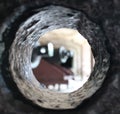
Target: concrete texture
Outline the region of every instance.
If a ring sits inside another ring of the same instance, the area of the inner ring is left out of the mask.
[[[63,114],[61,113],[68,114],[74,114],[72,113],[79,114],[119,114],[120,112],[120,58],[119,60],[120,54],[120,50],[119,48],[120,42],[119,38],[120,34],[120,5],[120,1],[118,0],[60,0],[62,1],[57,0],[53,0],[51,1],[47,0],[41,1],[36,0],[33,2],[41,6],[47,4],[55,4],[69,7],[81,10],[86,13],[87,17],[92,21],[98,24],[103,32],[107,40],[106,41],[106,45],[109,52],[111,56],[110,57],[110,67],[105,80],[101,88],[89,99],[84,102],[74,110],[58,111],[43,109],[31,104],[30,102],[26,100],[20,95],[18,91],[17,91],[12,94],[11,90],[7,87],[4,80],[3,79],[2,74],[6,74],[6,76],[10,76],[7,71],[10,69],[6,69],[8,64],[4,61],[2,66],[2,73],[0,76],[0,113],[3,114],[28,114],[26,113],[35,114]],[[2,22],[6,16],[10,15],[10,12],[13,12],[14,8],[20,6],[18,5],[24,4],[28,2],[32,5],[33,5],[30,0],[21,0],[15,1],[15,0],[11,2],[10,0],[1,0],[0,3],[0,9],[1,15],[0,22]],[[0,47],[3,42],[7,45],[5,45],[6,49],[10,47],[8,46],[12,42],[8,42],[8,39],[3,39],[2,43],[0,40]],[[15,84],[9,84],[7,81],[7,85],[11,88],[15,88]],[[5,51],[2,58],[7,57],[5,56],[8,52]]]

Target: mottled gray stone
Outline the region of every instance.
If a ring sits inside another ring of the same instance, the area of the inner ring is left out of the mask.
[[[0,64],[1,66],[2,58],[2,54],[5,48],[4,45],[4,43],[0,43]],[[1,69],[1,68],[0,67],[0,69]]]
[[[64,0],[58,1],[60,0],[55,0],[49,1],[51,0],[46,0],[41,2],[41,0],[35,0],[34,2],[36,1],[36,4],[43,5],[47,3],[57,4],[60,5],[64,5],[68,7],[71,7],[76,9],[81,10],[86,13],[87,17],[91,20],[97,23],[101,28],[104,33],[104,35],[107,39],[106,41],[106,45],[111,56],[110,57],[110,67],[105,80],[101,88],[89,99],[84,102],[78,107],[74,110],[59,111],[47,110],[42,109],[32,105],[30,105],[30,103],[25,101],[24,99],[18,100],[19,98],[14,97],[10,92],[9,96],[8,93],[2,92],[1,94],[1,89],[0,90],[0,113],[5,114],[29,114],[27,113],[36,114],[43,114],[41,113],[48,114],[68,114],[74,114],[72,113],[78,114],[82,113],[83,114],[90,114],[94,113],[99,114],[120,114],[120,85],[120,56],[119,57],[120,52],[119,48],[120,42],[119,38],[120,32],[118,32],[120,27],[119,26],[120,11],[119,8],[120,1],[118,0],[108,0],[110,1],[104,0],[75,0]],[[4,17],[8,17],[9,13],[13,11],[15,7],[26,2],[31,2],[30,0],[18,0],[16,3],[16,0],[11,1],[9,0],[0,0],[0,4],[5,4],[0,9],[1,13],[0,24],[4,19]],[[6,46],[9,45],[7,44],[9,43],[5,42]],[[9,75],[4,73],[4,75],[8,76]],[[5,86],[5,88],[9,88],[6,85]],[[6,64],[2,65],[5,67],[5,65],[8,66]],[[1,77],[0,77],[0,81],[3,78]],[[1,81],[1,83],[4,83],[4,81]],[[0,89],[2,87],[0,84]]]
[[[105,79],[106,73],[109,67],[109,55],[107,52],[104,42],[105,42],[105,38],[99,27],[94,23],[93,23],[86,18],[86,17],[82,12],[58,6],[50,6],[39,9],[37,13],[28,19],[23,23],[22,24],[16,33],[15,39],[9,51],[12,52],[9,54],[10,70],[11,68],[12,77],[17,86],[21,92],[25,97],[33,102],[38,105],[42,107],[53,109],[69,109],[74,108],[76,107],[86,99],[90,97],[101,87],[102,83]],[[31,68],[31,58],[32,50],[36,43],[42,35],[52,30],[58,29],[60,28],[66,28],[77,29],[88,41],[91,45],[91,46],[95,60],[95,67],[90,77],[86,83],[80,88],[76,91],[71,93],[59,93],[51,91],[47,89],[43,89],[40,83],[36,80]],[[60,11],[64,11],[65,12],[60,12]]]

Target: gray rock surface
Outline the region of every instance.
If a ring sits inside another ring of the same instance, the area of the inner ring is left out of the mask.
[[[44,0],[44,2],[39,0],[35,0],[34,3],[41,5],[40,6],[51,3],[51,4],[55,4],[74,8],[80,10],[81,10],[86,13],[87,17],[92,21],[98,24],[101,28],[103,32],[105,37],[107,38],[106,43],[107,48],[111,56],[110,57],[110,67],[105,80],[101,88],[89,99],[84,102],[74,110],[58,111],[49,110],[40,108],[31,104],[30,102],[21,97],[17,95],[18,92],[16,91],[16,96],[14,96],[10,90],[6,85],[4,79],[3,81],[3,72],[0,76],[0,113],[3,114],[29,114],[27,113],[34,114],[52,114],[56,113],[61,114],[74,114],[72,113],[78,114],[82,113],[83,114],[120,114],[120,58],[120,48],[119,50],[120,40],[119,38],[120,34],[120,1],[118,0],[68,0],[64,0],[58,1],[60,0],[54,0],[50,1],[48,0]],[[13,12],[14,8],[18,6],[27,2],[28,2],[32,4],[30,0],[13,0],[12,2],[9,0],[1,0],[0,3],[1,8],[0,9],[1,15],[0,22],[1,24],[4,19],[4,18],[11,14],[9,12]],[[9,78],[9,74],[6,73],[8,72],[4,72],[4,74],[6,74]],[[4,57],[7,52],[3,54],[3,59]],[[7,45],[7,41],[4,40],[3,40]],[[9,65],[4,62],[4,65]],[[10,86],[14,87],[14,84]],[[3,66],[2,68],[2,73],[3,71]],[[25,100],[20,100],[20,99],[24,99]],[[8,70],[9,72],[9,69],[5,69]],[[0,45],[1,47],[1,42]]]

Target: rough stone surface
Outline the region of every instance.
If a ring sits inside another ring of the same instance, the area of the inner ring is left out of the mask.
[[[29,101],[23,100],[25,101],[17,100],[22,98],[18,96],[13,96],[11,92],[7,87],[3,80],[2,75],[0,77],[0,113],[3,114],[28,114],[26,113],[35,114],[40,114],[44,113],[49,114],[57,113],[60,114],[64,113],[73,114],[73,113],[78,114],[80,113],[85,114],[119,114],[120,112],[120,61],[119,56],[120,58],[120,52],[119,48],[120,42],[119,38],[120,34],[119,29],[120,31],[120,1],[118,0],[85,0],[60,0],[62,1],[56,0],[52,0],[51,2],[46,0],[44,2],[39,0],[39,1],[35,0],[34,2],[36,1],[36,4],[40,4],[41,6],[47,3],[48,4],[50,3],[55,4],[62,5],[74,8],[81,10],[86,13],[89,19],[90,19],[100,25],[105,37],[107,38],[106,43],[106,45],[111,56],[110,57],[110,67],[105,80],[101,88],[93,96],[75,109],[73,110],[59,111],[47,110],[31,105],[32,104],[27,102]],[[12,2],[9,0],[1,0],[0,3],[1,10],[0,8],[1,16],[0,20],[1,24],[5,17],[6,17],[13,11],[15,7],[19,6],[21,4],[25,4],[25,2],[32,2],[29,0],[13,0]],[[3,58],[4,56],[7,52],[3,54]],[[9,65],[4,63],[5,66]],[[6,41],[4,40],[4,42],[8,42]],[[9,74],[5,74],[8,75],[9,78]],[[10,69],[5,69],[8,70]]]
[[[82,12],[63,7],[50,5],[52,6],[50,6],[44,7],[40,9],[37,9],[38,13],[29,18],[24,22],[22,24],[16,32],[15,38],[11,47],[9,56],[10,66],[11,71],[13,79],[19,89],[23,95],[27,98],[31,100],[38,105],[39,105],[46,108],[59,109],[69,109],[74,108],[78,105],[83,102],[84,99],[88,98],[100,88],[103,81],[105,79],[106,73],[109,67],[109,55],[106,50],[104,43],[105,38],[99,27],[94,23],[93,23],[86,18],[86,17]],[[47,88],[46,90],[41,88],[41,84],[35,79],[35,77],[32,72],[30,58],[32,53],[32,49],[35,45],[36,43],[42,35],[52,30],[58,29],[59,28],[67,28],[76,29],[82,33],[91,45],[91,46],[95,60],[95,68],[87,82],[78,90],[74,92],[70,93],[60,93],[49,91]],[[64,11],[65,12],[60,12],[60,11]],[[7,35],[10,36],[10,34]],[[5,38],[7,37],[2,37]]]

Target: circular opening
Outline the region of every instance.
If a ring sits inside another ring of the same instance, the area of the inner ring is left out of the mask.
[[[91,49],[91,48],[88,42],[78,31],[73,29],[62,28],[60,29],[56,29],[45,34],[40,38],[37,44],[34,48],[32,53],[32,57],[31,64],[33,71],[33,73],[38,81],[47,88],[53,91],[64,92],[72,92],[83,86],[83,85],[88,79],[94,66],[95,62]]]

